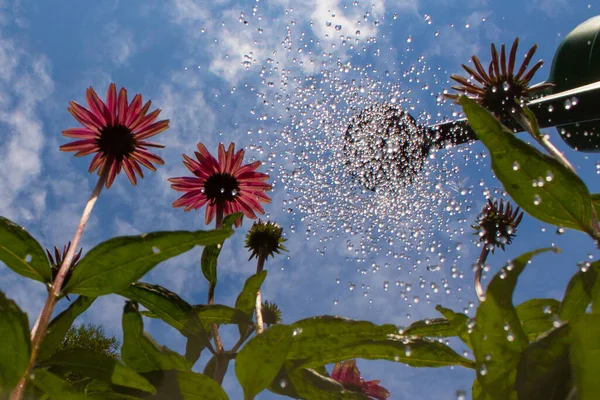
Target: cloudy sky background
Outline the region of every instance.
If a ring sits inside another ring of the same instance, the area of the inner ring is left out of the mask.
[[[155,140],[168,146],[158,152],[167,163],[133,187],[123,175],[100,197],[82,241],[84,251],[111,237],[159,230],[204,229],[204,210],[187,214],[169,205],[177,198],[166,178],[188,174],[181,162],[181,153],[191,154],[199,141],[215,152],[219,141],[247,147],[247,160],[262,159],[274,179],[273,203],[266,207],[268,217],[281,223],[289,240],[286,245],[290,252],[267,263],[269,273],[262,296],[280,305],[285,323],[324,313],[405,326],[418,319],[435,316],[436,303],[474,314],[475,295],[473,290],[471,266],[479,254],[469,227],[488,195],[502,195],[501,187],[488,171],[490,163],[484,148],[477,144],[438,152],[427,167],[428,177],[406,195],[392,200],[362,194],[363,204],[393,204],[389,207],[356,206],[358,211],[345,216],[355,229],[348,230],[324,216],[339,215],[341,198],[351,198],[355,192],[343,181],[330,199],[318,179],[306,179],[299,185],[286,183],[296,169],[326,171],[328,144],[335,142],[335,128],[319,129],[297,127],[299,111],[312,100],[299,95],[309,77],[319,85],[312,93],[329,108],[340,97],[346,103],[368,83],[383,101],[396,96],[422,121],[436,122],[460,110],[436,98],[449,85],[448,77],[476,53],[487,66],[490,42],[511,44],[515,36],[521,37],[520,58],[534,42],[540,46],[535,58],[547,61],[534,80],[546,78],[554,52],[563,37],[580,23],[600,12],[590,1],[545,0],[496,2],[481,0],[390,1],[288,0],[259,1],[137,0],[37,2],[0,0],[0,214],[27,228],[44,247],[62,246],[71,239],[83,206],[97,179],[86,172],[90,158],[77,159],[57,148],[68,141],[59,132],[77,125],[66,109],[70,99],[83,103],[85,89],[91,85],[103,96],[110,81],[152,100],[172,126]],[[561,297],[569,277],[577,270],[576,263],[597,256],[592,242],[578,232],[557,235],[554,228],[526,216],[514,245],[490,258],[492,271],[517,254],[554,243],[564,249],[561,255],[540,255],[523,275],[516,293],[517,303],[532,297]],[[474,372],[460,369],[413,369],[400,364],[358,361],[365,379],[381,379],[394,398],[455,399],[457,390],[469,393]],[[200,248],[158,266],[142,280],[163,285],[193,303],[205,302],[207,288],[199,268]],[[248,219],[222,251],[216,302],[232,305],[244,281],[256,268],[242,248],[245,231],[252,223]],[[40,283],[26,280],[0,265],[0,288],[35,320],[47,292]],[[81,321],[102,324],[108,333],[120,336],[120,317],[124,301],[115,295],[98,299]],[[397,216],[385,214],[407,206],[412,212],[400,229],[406,233],[422,232],[418,239],[403,239],[399,234],[383,234],[375,244],[365,238],[364,229]],[[577,153],[563,144],[555,130],[548,130],[553,140],[575,164],[592,192],[598,192],[597,155]],[[159,342],[182,352],[185,340],[163,323],[146,320],[146,328]],[[241,390],[230,372],[224,384],[232,399],[241,398]],[[311,159],[300,166],[293,158],[301,148],[308,151]],[[233,343],[236,330],[224,330],[225,343]],[[349,83],[337,93],[330,80]],[[343,126],[344,111],[333,116]],[[197,368],[201,370],[208,357],[204,354]],[[404,202],[423,207],[420,212]],[[266,391],[258,398],[272,398]]]

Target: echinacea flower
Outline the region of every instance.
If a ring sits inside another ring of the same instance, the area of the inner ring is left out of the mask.
[[[282,322],[281,310],[279,308],[274,302],[264,301],[262,304],[262,316],[264,323],[268,326],[278,324]]]
[[[65,246],[64,246],[62,254],[59,248],[55,246],[54,249],[54,258],[50,250],[46,249],[50,264],[51,268],[52,276],[52,281],[54,282],[62,264],[64,259],[64,257],[70,248],[72,242],[70,242]],[[79,252],[75,254],[72,260],[64,280],[62,284],[63,288],[68,283],[77,264],[81,257],[83,248],[80,248]],[[69,299],[68,296],[67,294],[67,299]]]
[[[183,207],[186,212],[194,209],[198,209],[206,205],[205,221],[208,225],[219,212],[218,222],[223,215],[228,215],[240,211],[249,218],[256,219],[256,212],[264,215],[264,211],[260,203],[270,203],[271,199],[264,192],[271,190],[271,185],[265,182],[270,176],[256,171],[261,164],[260,160],[250,164],[242,165],[244,153],[243,149],[236,152],[234,143],[230,144],[227,151],[222,143],[218,146],[218,160],[211,155],[203,144],[199,143],[197,147],[199,151],[195,152],[196,160],[183,154],[184,164],[196,177],[184,177],[170,178],[171,186],[174,190],[186,193],[173,203],[173,207]],[[241,223],[241,217],[234,224],[239,227]]]
[[[86,97],[89,110],[72,100],[68,109],[75,119],[81,123],[83,127],[68,129],[62,132],[64,136],[79,139],[71,143],[60,146],[60,151],[76,151],[77,157],[96,153],[90,164],[89,173],[98,170],[100,176],[107,167],[106,189],[111,186],[117,174],[123,169],[134,186],[137,182],[136,174],[143,179],[143,175],[140,165],[155,171],[153,163],[161,165],[165,162],[158,156],[147,150],[148,147],[163,148],[164,146],[145,140],[166,130],[169,126],[169,120],[155,121],[161,110],[157,109],[147,114],[151,104],[150,100],[142,106],[142,96],[138,93],[129,104],[126,88],[121,88],[117,97],[116,84],[111,83],[107,91],[106,102],[102,101],[91,87],[86,90]]]
[[[517,37],[513,44],[507,61],[505,45],[501,45],[500,57],[494,44],[491,44],[491,61],[486,72],[477,56],[471,56],[475,69],[463,64],[463,68],[469,75],[469,79],[454,74],[450,77],[462,86],[452,86],[453,90],[469,95],[480,104],[498,117],[504,122],[511,119],[511,113],[532,95],[554,85],[550,83],[546,83],[530,87],[529,84],[534,75],[543,64],[543,60],[539,61],[527,72],[529,64],[537,48],[537,44],[531,47],[516,74],[514,72],[519,39]],[[458,94],[443,94],[447,98],[456,100],[461,96]]]
[[[282,238],[283,228],[277,224],[269,221],[265,222],[259,219],[259,221],[254,223],[246,236],[245,248],[248,248],[251,253],[249,260],[256,257],[264,256],[265,260],[270,256],[273,257],[275,253],[280,254],[280,251],[288,251],[282,244],[288,239]]]
[[[477,219],[477,224],[472,227],[476,229],[481,241],[486,246],[490,246],[492,254],[495,248],[498,247],[505,251],[505,245],[510,245],[516,234],[516,229],[522,219],[523,215],[518,206],[514,211],[509,201],[505,205],[501,199],[500,202],[489,199]]]
[[[330,377],[340,383],[346,389],[357,392],[360,392],[368,396],[373,399],[382,400],[389,398],[391,392],[379,385],[379,380],[366,381],[362,378],[356,365],[356,361],[353,359],[336,363]]]

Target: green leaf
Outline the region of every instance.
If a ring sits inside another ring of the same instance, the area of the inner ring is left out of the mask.
[[[583,400],[593,400],[597,399],[600,392],[600,379],[598,379],[598,372],[600,369],[600,315],[594,314],[584,314],[578,316],[568,323],[570,326],[569,339],[571,346],[571,365],[578,390],[578,399]]]
[[[217,265],[218,257],[221,251],[222,243],[217,244],[219,245],[212,245],[204,248],[201,258],[201,269],[204,276],[211,285],[215,286],[217,283]],[[238,212],[226,216],[223,220],[222,227],[231,230],[237,218],[242,217],[244,213]]]
[[[228,397],[225,391],[211,378],[204,375],[188,371],[175,371],[176,378],[179,388],[179,390],[183,400],[227,400]]]
[[[143,331],[143,323],[141,315],[137,311],[137,304],[128,301],[124,310],[122,322],[123,328],[123,344],[121,350],[121,355],[123,360],[128,366],[141,373],[160,370],[168,370],[172,369],[186,371],[191,370],[191,365],[185,358],[163,346],[158,345],[150,336]]]
[[[252,322],[251,318],[244,312],[238,309],[224,305],[212,304],[208,305],[196,305],[192,307],[194,311],[206,329],[210,329],[210,326],[214,323],[219,325],[224,324],[251,324]]]
[[[244,391],[245,399],[250,399],[269,386],[282,367],[292,342],[292,335],[294,330],[291,326],[285,325],[274,325],[266,330],[261,334],[254,337],[240,350],[236,358],[235,367],[235,373]]]
[[[360,342],[364,340],[382,340],[387,339],[389,335],[398,335],[398,329],[395,325],[389,324],[380,326],[368,321],[358,321],[340,317],[332,316],[319,316],[305,319],[296,322],[291,325],[296,333],[288,355],[288,360],[309,358],[315,354],[326,353],[329,349],[341,347]],[[323,363],[319,365],[327,364]]]
[[[471,126],[481,141],[490,150],[492,167],[497,177],[503,184],[506,191],[523,210],[541,221],[555,225],[578,230],[593,235],[592,218],[592,203],[590,194],[586,186],[578,176],[554,158],[543,153],[534,147],[517,138],[510,130],[502,125],[491,113],[471,99],[461,95],[459,102],[462,106]],[[541,178],[542,185],[532,185]],[[518,167],[513,169],[515,162]]]
[[[88,252],[79,263],[64,291],[70,293],[77,293],[89,296],[99,296],[119,292],[127,288],[132,282],[136,281],[161,262],[188,251],[195,246],[205,246],[219,243],[231,235],[233,231],[226,229],[190,232],[186,231],[162,232],[155,232],[138,236],[117,237],[101,243]]]
[[[466,344],[470,347],[470,337],[469,339],[467,324],[469,317],[461,313],[456,313],[449,309],[444,308],[439,305],[435,308],[447,318],[436,318],[417,321],[412,324],[402,332],[402,336],[433,337],[459,337]]]
[[[474,362],[461,356],[448,346],[440,342],[423,339],[416,339],[408,341],[404,338],[399,337],[382,340],[371,340],[367,339],[342,346],[326,349],[316,350],[306,358],[293,360],[296,367],[310,368],[354,358],[358,358],[399,362],[415,367],[441,367],[459,365],[468,368],[474,368]],[[292,358],[288,355],[288,361]]]
[[[140,390],[151,393],[156,393],[155,388],[143,377],[129,367],[110,357],[103,354],[86,349],[70,349],[56,353],[38,365],[45,367],[61,367],[66,369],[71,372],[98,379],[117,385]]]
[[[569,364],[569,327],[565,324],[530,344],[524,351],[518,364],[515,388],[519,399],[538,400],[563,400],[567,398],[571,388],[571,372]]]
[[[235,308],[242,311],[252,319],[254,312],[256,302],[256,298],[259,290],[267,275],[267,271],[264,270],[259,273],[252,275],[247,279],[241,292],[238,296],[235,303]],[[238,327],[241,336],[245,335],[248,328],[248,324],[240,324]]]
[[[450,309],[442,307],[441,305],[438,305],[434,308],[439,312],[454,326],[458,327],[458,336],[468,347],[472,349],[470,338],[467,325],[469,321],[469,317],[462,313],[457,313]]]
[[[76,318],[88,309],[95,300],[97,298],[93,297],[79,296],[74,302],[70,304],[68,308],[62,312],[51,321],[45,335],[37,358],[38,362],[46,359],[56,352]]]
[[[29,328],[27,315],[19,308],[15,302],[7,298],[1,291],[0,293],[0,394],[6,389],[12,389],[18,382],[23,375],[29,362],[31,348]]]
[[[496,399],[508,399],[514,397],[513,388],[516,376],[516,370],[522,351],[528,346],[528,339],[522,327],[516,311],[512,303],[512,297],[519,276],[534,255],[555,249],[540,249],[522,255],[510,263],[494,276],[488,287],[484,300],[478,308],[475,318],[475,325],[471,333],[471,341],[476,360],[477,378],[484,392]]]
[[[209,339],[205,330],[196,314],[193,310],[192,306],[175,293],[159,285],[154,285],[141,282],[136,282],[125,289],[119,292],[119,294],[131,300],[139,302],[151,312],[141,312],[141,314],[151,317],[159,318],[179,331],[187,338],[194,338],[197,346],[205,347],[208,343]]]
[[[592,293],[595,287],[600,287],[600,285],[596,286],[599,281],[600,267],[600,262],[597,261],[592,263],[585,271],[579,271],[572,277],[567,286],[563,300],[560,306],[558,314],[561,320],[568,321],[575,317],[584,313],[592,301]]]
[[[38,368],[33,371],[34,378],[29,381],[53,400],[84,400],[88,398],[82,393],[77,393],[71,384],[48,371],[42,368]]]
[[[9,268],[15,272],[25,277],[49,284],[52,280],[51,269],[46,254],[40,244],[22,227],[3,217],[0,217],[0,260]]]
[[[556,315],[560,306],[560,302],[555,299],[531,299],[516,306],[516,311],[523,330],[527,336],[529,341],[532,341],[542,334],[554,328],[553,315]]]
[[[305,399],[322,399],[367,400],[370,398],[361,393],[347,390],[338,382],[328,377],[321,375],[312,369],[297,369],[288,374],[294,388],[300,398]]]

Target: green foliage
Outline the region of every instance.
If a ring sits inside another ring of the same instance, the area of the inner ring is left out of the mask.
[[[249,277],[246,281],[242,290],[238,296],[235,303],[235,308],[242,311],[252,318],[254,311],[257,295],[259,290],[267,275],[267,271],[264,270]],[[243,336],[247,332],[249,325],[243,323],[238,325],[240,335]]]
[[[592,301],[592,291],[597,285],[600,272],[600,262],[594,262],[584,271],[580,270],[572,277],[567,286],[563,300],[560,306],[558,314],[561,320],[568,321],[575,317],[584,313]]]
[[[58,350],[62,351],[74,349],[85,349],[95,353],[102,354],[113,359],[118,360],[120,356],[118,352],[120,343],[115,336],[107,337],[104,333],[103,326],[90,324],[82,325],[70,327],[60,345]]]
[[[225,324],[239,324],[248,325],[252,323],[252,319],[244,312],[238,309],[224,305],[214,304],[210,304],[206,305],[196,305],[192,307],[194,311],[206,329],[209,329],[210,325],[214,323],[218,325]]]
[[[51,321],[39,351],[38,358],[38,362],[46,359],[56,352],[57,348],[65,349],[62,345],[69,332],[72,336],[74,332],[71,327],[76,318],[88,309],[94,301],[94,297],[79,296],[75,301],[71,303],[67,309],[62,312]]]
[[[322,375],[312,369],[296,369],[289,374],[290,382],[299,398],[306,399],[329,399],[352,400],[369,400],[367,396],[361,393],[345,390],[341,384],[330,378]]]
[[[553,330],[528,346],[521,356],[518,366],[515,387],[519,399],[544,400],[562,400],[567,398],[571,390],[571,371],[569,363],[569,326],[565,324],[559,328]]]
[[[150,336],[143,331],[143,323],[142,318],[137,309],[137,304],[128,301],[125,307],[122,320],[123,328],[123,344],[121,350],[121,356],[126,365],[141,373],[153,371],[170,370],[191,371],[191,365],[185,358],[163,346],[158,345]]]
[[[0,293],[0,394],[7,390],[12,389],[17,383],[25,371],[29,361],[31,349],[28,320],[27,315],[19,308],[15,302],[7,298],[1,291]]]
[[[519,362],[521,354],[525,349],[529,342],[512,302],[512,296],[519,276],[534,255],[554,249],[541,249],[524,254],[511,262],[494,276],[488,287],[485,300],[479,305],[475,318],[475,325],[471,334],[471,341],[476,360],[477,378],[484,392],[495,398],[512,398],[512,392],[516,377],[516,368]]]
[[[558,311],[560,306],[560,302],[554,299],[531,299],[519,305],[515,308],[523,330],[530,342],[536,339],[542,334],[554,328],[555,321],[553,317]]]
[[[155,388],[143,377],[131,368],[123,364],[112,356],[107,355],[83,348],[73,348],[68,350],[64,350],[56,353],[46,360],[39,364],[43,367],[59,367],[67,371],[84,376],[102,380],[112,384],[140,390],[151,393],[155,393]]]
[[[220,230],[191,232],[185,231],[163,232],[155,232],[138,236],[117,237],[106,241],[96,246],[85,255],[79,263],[63,292],[67,293],[76,293],[91,296],[99,296],[121,291],[140,278],[161,262],[186,252],[197,246],[206,246],[220,243],[234,232],[230,229],[218,229]]]
[[[578,398],[582,400],[588,400],[597,399],[600,392],[600,379],[598,379],[598,372],[600,368],[600,315],[596,314],[580,315],[570,322],[569,339],[571,346],[571,364],[578,393]]]
[[[471,348],[467,325],[469,318],[466,314],[458,313],[439,305],[435,308],[446,318],[440,318],[428,319],[414,322],[409,327],[402,331],[402,335],[407,336],[434,337],[442,338],[445,337],[458,337]]]
[[[492,162],[492,168],[508,193],[521,208],[537,219],[555,225],[582,231],[594,236],[591,195],[582,180],[573,172],[564,166],[556,159],[543,153],[534,147],[517,138],[512,131],[504,126],[487,110],[466,96],[462,96],[459,101],[462,106],[471,126],[481,141],[490,151]]]
[[[33,371],[33,378],[30,382],[39,389],[52,400],[57,400],[61,399],[68,400],[84,400],[88,398],[84,393],[77,392],[75,388],[68,382],[62,379],[43,368],[38,368]]]
[[[52,279],[50,266],[46,255],[40,244],[22,227],[3,217],[0,217],[0,260],[8,267],[15,272],[25,277],[47,283],[51,282]]]
[[[217,262],[222,248],[223,242],[215,245],[206,246],[203,250],[201,258],[201,269],[204,276],[207,280],[213,286],[217,284]],[[222,223],[222,228],[231,229],[237,219],[243,217],[243,213],[239,212],[225,216]]]
[[[236,357],[235,369],[236,375],[244,391],[244,395],[245,399],[251,399],[257,394],[269,386],[285,362],[288,351],[291,345],[294,332],[294,328],[287,325],[274,325],[249,341],[242,349]]]

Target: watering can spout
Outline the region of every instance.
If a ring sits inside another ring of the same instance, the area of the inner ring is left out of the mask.
[[[586,152],[600,152],[600,15],[587,20],[575,28],[561,43],[554,57],[548,82],[554,85],[543,97],[528,102],[527,106],[535,114],[541,128],[556,127],[562,139],[574,150]],[[433,144],[439,147],[455,144],[461,144],[476,139],[476,135],[468,125],[466,119],[432,125],[427,128],[429,136],[433,138]],[[518,132],[523,130],[516,122],[511,128]]]

